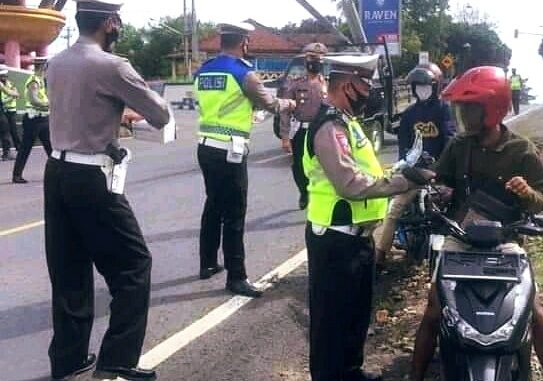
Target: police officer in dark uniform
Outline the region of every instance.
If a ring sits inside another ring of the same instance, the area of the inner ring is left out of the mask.
[[[90,369],[96,364],[94,377],[99,379],[156,380],[155,371],[137,368],[146,329],[150,295],[151,256],[132,210],[123,192],[122,178],[129,152],[119,147],[119,131],[124,108],[128,107],[143,116],[151,124],[159,128],[167,124],[170,118],[166,102],[150,89],[127,61],[110,53],[123,25],[118,13],[122,4],[113,0],[77,1],[76,19],[81,37],[73,46],[51,59],[47,71],[47,79],[51,108],[50,120],[53,151],[46,165],[44,185],[46,246],[47,261],[52,288],[54,334],[49,350],[52,376],[53,380],[66,380]],[[99,357],[89,353],[89,343],[94,314],[93,264],[105,279],[112,297],[109,327],[103,339]]]
[[[26,82],[24,91],[26,112],[23,119],[23,133],[22,142],[16,158],[13,170],[12,182],[20,185],[28,182],[22,177],[23,171],[36,139],[39,138],[47,155],[50,156],[51,152],[51,148],[49,128],[49,102],[45,82],[43,77],[45,68],[48,59],[44,57],[38,57],[34,59],[35,73],[28,78]]]
[[[326,96],[327,90],[327,85],[323,73],[323,59],[328,50],[324,44],[318,42],[307,45],[303,50],[305,57],[305,62],[307,75],[299,79],[293,81],[287,90],[286,94],[286,98],[292,99],[296,100],[297,106],[294,112],[281,113],[281,136],[283,149],[287,152],[293,154],[292,171],[295,182],[300,192],[299,201],[299,208],[302,210],[307,207],[308,199],[307,188],[308,180],[304,173],[303,166],[303,156],[306,133],[310,122],[315,118],[320,108],[321,103]],[[294,116],[295,120],[292,124],[291,116]]]
[[[308,222],[306,232],[309,266],[310,338],[310,368],[312,381],[356,381],[379,380],[381,376],[361,370],[364,360],[364,345],[370,321],[373,291],[374,255],[370,237],[374,225],[385,217],[387,210],[387,197],[416,187],[415,183],[408,181],[402,174],[386,178],[371,145],[356,117],[363,113],[370,92],[370,81],[377,65],[378,56],[349,56],[328,57],[332,65],[329,82],[327,103],[323,105],[308,130],[304,158],[304,168],[309,180]]]
[[[195,84],[196,92],[200,107],[198,159],[204,178],[207,198],[202,216],[200,238],[200,279],[207,279],[221,271],[217,258],[222,236],[222,245],[226,270],[228,271],[226,288],[233,293],[257,298],[262,292],[248,281],[245,266],[244,229],[247,204],[247,190],[248,186],[247,163],[248,146],[253,118],[253,108],[257,107],[273,113],[278,113],[295,106],[295,102],[291,100],[279,100],[269,94],[256,74],[250,62],[245,60],[249,45],[249,33],[255,28],[246,22],[236,24],[224,24],[220,26],[222,52],[219,56],[205,63],[197,74]]]

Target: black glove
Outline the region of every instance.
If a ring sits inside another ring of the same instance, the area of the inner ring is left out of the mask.
[[[422,186],[428,185],[433,178],[435,177],[435,173],[431,171],[427,170],[409,167],[402,170],[402,174],[407,180],[412,182],[417,185]]]

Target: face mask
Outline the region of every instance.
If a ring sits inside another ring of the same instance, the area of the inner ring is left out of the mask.
[[[426,101],[431,98],[431,97],[433,93],[433,87],[430,85],[416,85],[415,89],[415,93],[418,99],[423,102]]]
[[[349,101],[353,115],[354,116],[358,116],[362,114],[363,114],[366,104],[367,98],[363,93],[359,92],[357,88],[353,85],[352,88],[356,94],[355,98],[352,98],[348,96],[347,97]]]
[[[322,62],[318,61],[306,61],[306,68],[309,73],[313,74],[317,74],[322,72],[323,65]]]
[[[106,34],[106,38],[105,43],[106,46],[105,51],[110,52],[112,52],[114,44],[119,40],[120,35],[120,31],[117,29],[113,29],[110,33]]]

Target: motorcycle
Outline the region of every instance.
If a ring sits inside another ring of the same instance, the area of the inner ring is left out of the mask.
[[[439,337],[442,379],[449,381],[523,381],[531,379],[531,358],[532,342],[531,331],[535,284],[528,254],[514,241],[521,236],[543,236],[543,221],[536,217],[525,217],[521,221],[504,225],[498,222],[486,220],[471,223],[464,228],[446,217],[437,209],[432,215],[455,243],[454,248],[447,248],[446,242],[439,252],[436,284],[442,310]]]

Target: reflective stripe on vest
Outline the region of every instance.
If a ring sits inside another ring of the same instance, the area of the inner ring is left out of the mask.
[[[522,88],[522,81],[520,76],[519,75],[515,75],[511,77],[511,89],[514,90],[521,90]]]
[[[4,108],[4,110],[12,112],[12,111],[16,111],[17,105],[17,101],[15,97],[12,97],[2,91],[0,91],[0,100]],[[5,87],[7,87],[7,89],[11,91],[16,90],[16,87],[9,81],[5,82]]]
[[[305,149],[303,161],[306,174],[309,179],[308,192],[309,192],[308,221],[323,226],[331,226],[335,206],[339,201],[344,200],[350,204],[352,215],[352,224],[357,224],[385,219],[388,207],[388,198],[370,199],[358,201],[346,200],[338,195],[333,185],[327,177],[316,155],[310,156],[308,150],[308,143],[306,137]],[[353,156],[361,172],[374,179],[382,178],[384,173],[371,145],[357,121],[351,120],[347,127],[349,134],[349,142]]]
[[[252,127],[253,111],[252,103],[244,94],[240,86],[233,75],[229,73],[203,73],[198,76],[195,82],[195,87],[200,109],[199,125],[200,124],[199,136],[210,138],[223,141],[230,141],[232,136],[240,136],[245,138],[249,138]]]
[[[44,103],[48,103],[48,97],[46,92],[45,85],[43,79],[35,75],[31,75],[28,79],[25,84],[25,102],[26,100],[25,106],[27,110],[34,110],[38,112],[43,112],[43,110],[36,109],[32,104],[30,100],[29,86],[32,82],[36,82],[39,86],[38,93],[38,99]]]

